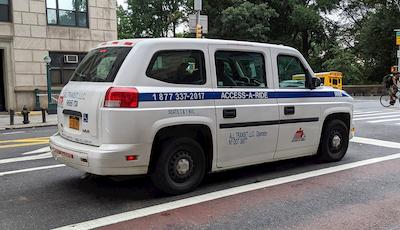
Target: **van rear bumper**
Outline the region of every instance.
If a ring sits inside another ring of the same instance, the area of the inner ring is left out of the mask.
[[[98,147],[78,143],[65,139],[57,133],[50,138],[50,146],[53,157],[59,162],[76,169],[86,172],[98,175],[141,175],[147,173],[150,156],[149,145],[145,144],[104,144]],[[133,155],[138,156],[136,160],[129,161],[125,160],[127,155]]]

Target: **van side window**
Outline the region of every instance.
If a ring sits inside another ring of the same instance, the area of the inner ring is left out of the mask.
[[[285,55],[279,55],[277,59],[278,66],[279,82],[279,87],[282,88],[306,88],[307,83],[309,79],[309,75],[305,68],[301,62],[297,57]]]
[[[205,84],[206,80],[205,72],[204,59],[204,55],[201,51],[195,50],[173,50],[169,51],[161,51],[156,53],[151,60],[150,64],[147,69],[146,73],[148,77],[165,82],[169,83],[178,84],[191,84],[200,85]]]
[[[265,67],[264,56],[260,53],[249,52],[233,51],[217,51],[215,54],[215,60],[217,80],[218,87],[247,87],[262,88],[266,87],[265,71]]]

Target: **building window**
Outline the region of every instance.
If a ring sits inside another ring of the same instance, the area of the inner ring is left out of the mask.
[[[63,86],[68,83],[73,73],[79,64],[83,59],[85,57],[86,53],[75,53],[55,52],[50,52],[49,55],[51,59],[52,60],[50,65],[51,67],[51,74],[52,86]]]
[[[56,25],[78,27],[88,27],[88,15],[87,10],[88,8],[87,4],[87,0],[47,0],[46,4],[47,6],[47,21],[49,25]]]
[[[10,21],[10,1],[8,0],[0,0],[0,21],[2,21],[6,22]]]

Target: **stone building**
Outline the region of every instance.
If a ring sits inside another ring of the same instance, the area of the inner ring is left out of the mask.
[[[29,109],[33,109],[35,105],[35,89],[39,90],[41,94],[45,94],[47,85],[46,74],[47,68],[43,60],[45,56],[50,56],[52,60],[51,64],[52,90],[56,93],[66,84],[77,65],[89,50],[102,42],[117,39],[116,6],[116,0],[0,0],[0,112],[12,109],[21,110],[23,106],[27,105]],[[47,107],[47,96],[40,96],[41,107]]]

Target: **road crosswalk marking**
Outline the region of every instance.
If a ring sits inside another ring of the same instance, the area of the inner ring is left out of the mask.
[[[354,137],[349,141],[352,142],[362,144],[374,145],[383,147],[392,148],[399,148],[400,150],[400,143],[396,142],[387,141],[375,139],[370,138],[358,137]]]
[[[66,165],[62,164],[58,164],[56,165],[51,165],[38,167],[32,168],[23,169],[10,171],[4,172],[0,172],[0,176],[11,175],[13,174],[17,174],[25,172],[37,171],[40,170],[49,169],[63,167]]]
[[[49,146],[48,146],[46,147],[45,147],[38,149],[28,152],[22,153],[22,155],[29,155],[42,153],[46,153],[51,151]]]
[[[400,113],[396,115],[391,115],[379,116],[375,116],[377,117],[373,116],[369,117],[356,118],[352,119],[355,121],[365,120],[380,119],[389,118],[400,117]]]
[[[43,154],[28,156],[19,157],[13,158],[0,159],[0,164],[15,163],[15,162],[30,161],[34,160],[47,159],[52,157],[51,153],[43,153]]]
[[[391,114],[400,114],[400,112],[379,112],[379,113],[363,114],[358,115],[354,115],[354,118],[366,117],[371,116],[388,115]]]
[[[367,114],[371,113],[382,112],[381,110],[378,110],[374,111],[354,111],[354,115],[363,114]]]
[[[390,119],[386,119],[380,120],[368,121],[368,123],[380,123],[387,122],[396,121],[400,121],[400,118],[394,118]]]

